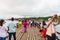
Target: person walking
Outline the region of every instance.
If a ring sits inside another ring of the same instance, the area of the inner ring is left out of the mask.
[[[14,22],[14,18],[11,18],[11,22],[8,24],[9,32],[9,40],[11,40],[12,35],[14,39],[15,40],[16,40],[16,23]]]
[[[5,20],[0,20],[0,40],[6,40],[8,28],[5,24],[4,26],[5,23]]]
[[[28,19],[27,22],[27,27],[30,28],[30,23]]]
[[[17,27],[21,29],[23,27],[22,22],[19,18],[17,25]]]
[[[27,27],[28,23],[27,25],[27,20],[24,20],[23,23],[24,29],[24,33],[28,32],[27,31]]]

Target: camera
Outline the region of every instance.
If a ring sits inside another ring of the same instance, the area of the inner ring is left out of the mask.
[[[56,17],[54,18],[57,18],[57,14],[53,15]]]

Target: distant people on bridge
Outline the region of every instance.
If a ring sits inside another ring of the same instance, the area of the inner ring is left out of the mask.
[[[31,27],[34,26],[34,20],[31,20]]]
[[[37,21],[34,22],[34,27],[39,28],[39,22]]]
[[[27,20],[23,20],[24,32],[25,34],[27,31],[27,27],[28,23],[27,25]]]
[[[6,38],[8,35],[7,34],[8,28],[5,24],[4,26],[5,22],[5,20],[0,20],[0,40],[6,40]]]
[[[11,22],[8,24],[9,32],[9,40],[11,40],[11,39],[13,35],[14,40],[16,40],[16,28],[17,24],[14,22],[14,18],[11,18]]]
[[[17,25],[18,28],[22,28],[23,27],[22,22],[19,18]]]
[[[30,22],[31,21],[27,20],[27,27],[30,28]]]

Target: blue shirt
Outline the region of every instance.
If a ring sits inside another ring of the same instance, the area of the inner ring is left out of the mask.
[[[13,33],[16,32],[16,23],[13,21],[11,21],[8,25],[9,29],[9,33]]]

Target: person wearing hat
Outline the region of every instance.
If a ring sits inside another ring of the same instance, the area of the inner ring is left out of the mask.
[[[57,23],[54,23],[55,18],[57,18],[57,15],[52,16],[54,17],[48,19],[47,27],[48,25],[46,34],[47,36],[47,40],[56,40],[56,33],[55,26],[58,25],[58,21],[57,19]]]

